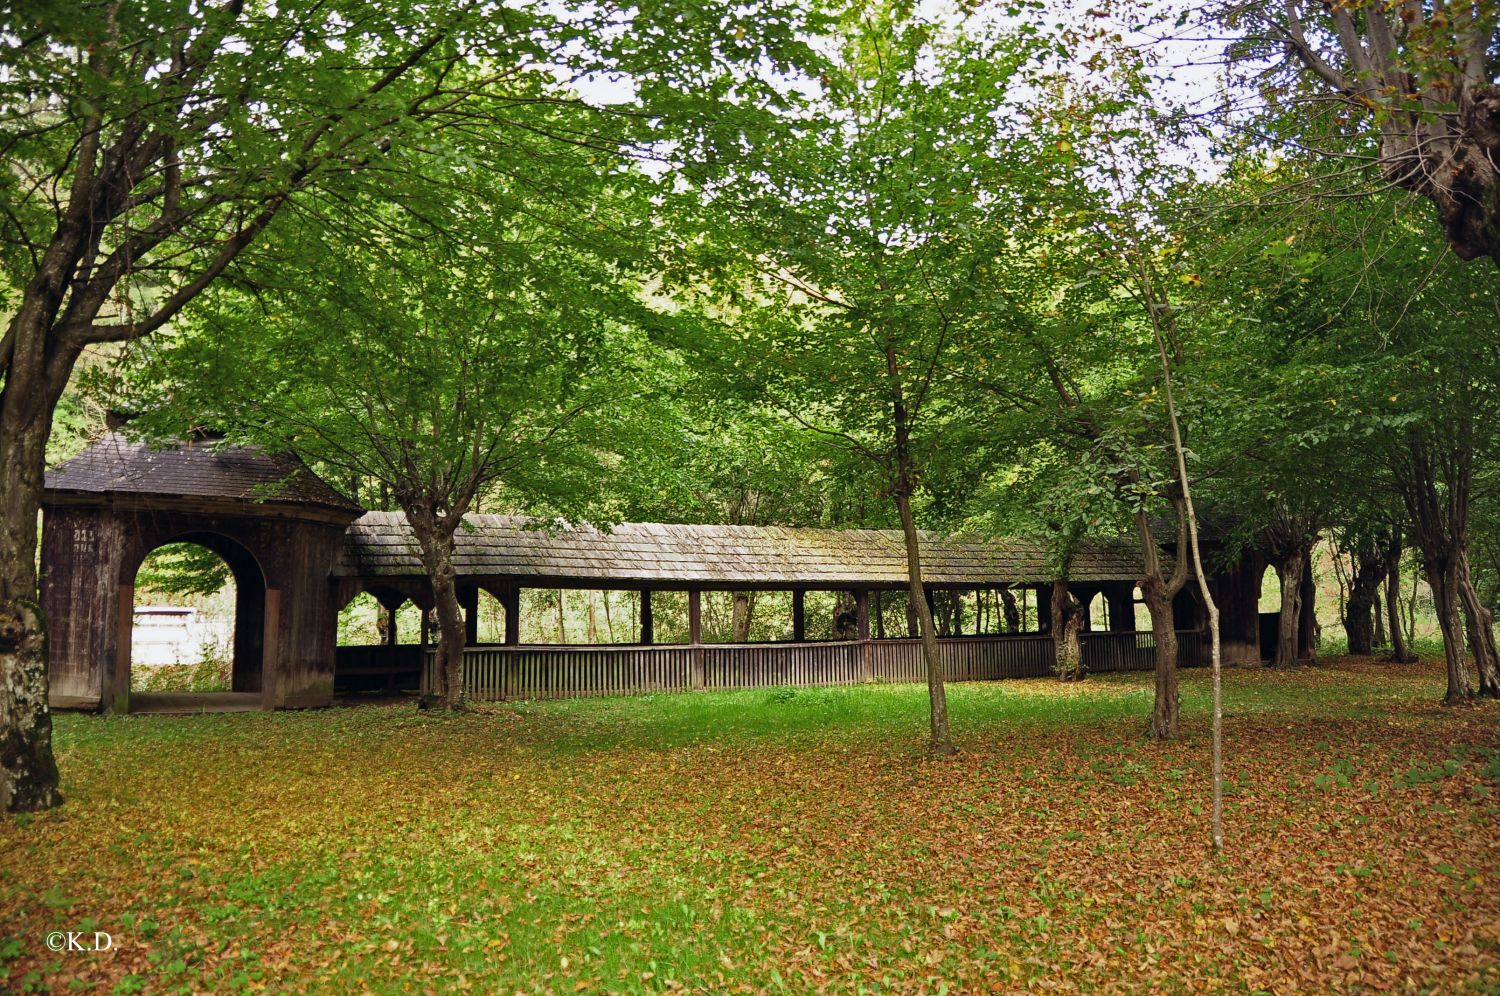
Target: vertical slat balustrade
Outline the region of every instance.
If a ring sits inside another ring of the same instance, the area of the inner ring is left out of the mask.
[[[642,694],[687,690],[692,686],[693,648],[685,646],[485,646],[465,650],[465,680],[470,698],[480,701]],[[710,644],[703,647],[704,687],[711,689],[742,689],[783,686],[853,685],[864,682],[865,643],[849,642],[761,644]],[[945,638],[938,642],[948,681],[960,682],[1048,676],[1053,668],[1053,644],[1049,635],[1015,634],[1002,636]],[[1149,670],[1154,666],[1155,642],[1150,633],[1082,633],[1084,665],[1095,674]],[[874,682],[924,682],[926,677],[921,641],[913,639],[874,640],[867,644]],[[1178,632],[1180,666],[1206,664],[1207,636],[1196,631]],[[431,683],[434,654],[429,649],[425,663]]]

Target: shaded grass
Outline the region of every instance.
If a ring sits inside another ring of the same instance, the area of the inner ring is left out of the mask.
[[[1081,685],[1020,681],[950,687],[959,758],[925,758],[925,688],[870,686],[522,703],[438,718],[403,707],[192,717],[58,717],[58,744],[70,802],[61,812],[0,824],[0,955],[8,989],[102,984],[127,990],[410,991],[480,989],[655,991],[662,988],[906,991],[1024,985],[1188,991],[1408,985],[1441,989],[1494,985],[1500,918],[1493,868],[1499,749],[1493,708],[1442,709],[1440,669],[1342,662],[1330,667],[1230,672],[1225,685],[1229,746],[1229,853],[1216,858],[1205,848],[1207,673],[1184,673],[1185,742],[1155,746],[1143,738],[1151,701],[1149,675],[1094,676]],[[101,955],[52,956],[40,943],[47,929],[107,929],[117,949]]]

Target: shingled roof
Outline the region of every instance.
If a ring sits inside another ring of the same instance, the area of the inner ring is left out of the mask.
[[[145,443],[132,441],[119,433],[109,433],[89,448],[45,475],[47,498],[53,501],[92,496],[107,496],[145,501],[185,499],[309,506],[357,515],[362,509],[328,485],[293,456],[271,454],[254,447],[227,445],[217,440],[191,440],[155,449]]]
[[[900,587],[907,582],[903,539],[899,531],[630,523],[616,525],[607,531],[585,526],[547,530],[521,517],[471,514],[456,535],[456,567],[460,576],[586,587],[678,586],[722,587]],[[924,533],[923,563],[926,580],[939,586],[1051,581],[1045,541],[1023,539],[992,539]],[[352,524],[346,535],[344,554],[336,574],[354,577],[422,577],[417,544],[402,513],[369,512]],[[1133,544],[1122,541],[1085,541],[1074,558],[1071,579],[1079,582],[1134,581],[1141,575],[1140,556]]]

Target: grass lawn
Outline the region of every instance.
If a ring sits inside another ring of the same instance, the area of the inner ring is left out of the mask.
[[[1371,988],[1500,991],[1500,881],[1496,871],[1500,704],[1445,710],[1440,666],[1338,661],[1316,668],[1226,672],[1227,852],[1208,851],[1207,672],[1184,675],[1185,742],[1155,746],[1141,736],[1150,707],[1149,675],[1097,676],[1078,686],[1028,680],[949,688],[960,756],[924,758],[925,689],[915,686],[683,695],[497,706],[442,719],[401,706],[197,717],[58,717],[57,740],[69,803],[57,813],[0,821],[0,990],[113,987],[117,991],[533,991],[781,990],[920,991],[1040,988],[1293,991]],[[108,931],[111,952],[50,954],[43,939],[52,930]]]

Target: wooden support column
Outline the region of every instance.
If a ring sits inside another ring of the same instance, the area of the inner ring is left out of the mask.
[[[694,589],[688,592],[689,641],[692,648],[692,665],[691,686],[695,689],[702,689],[705,684],[705,655],[702,647],[701,618],[701,591]]]
[[[1117,632],[1135,632],[1134,593],[1134,586],[1129,584],[1118,584],[1111,587],[1106,593],[1109,630]]]
[[[134,585],[121,585],[118,591],[115,654],[112,679],[105,691],[104,704],[109,711],[121,714],[128,713],[131,684],[131,662],[133,627]]]
[[[434,685],[427,664],[426,655],[429,623],[426,610],[417,604],[419,615],[419,642],[418,646],[419,676],[419,695],[424,698],[434,693]]]
[[[513,646],[519,644],[520,608],[520,591],[518,587],[505,589],[500,600],[504,611],[504,645]]]
[[[465,642],[467,646],[477,644],[479,591],[477,587],[458,589],[458,596],[464,615]]]
[[[278,708],[285,704],[281,690],[283,673],[280,650],[280,635],[281,619],[280,608],[281,590],[267,587],[265,595],[264,637],[262,647],[262,681],[261,685],[262,707],[266,709]]]
[[[792,594],[792,615],[793,633],[792,637],[794,642],[802,642],[806,640],[805,591],[796,589]]]
[[[640,593],[640,643],[644,645],[652,645],[654,641],[654,623],[652,605],[652,591],[643,589]]]
[[[857,636],[861,643],[861,680],[868,682],[873,680],[873,648],[870,641],[870,605],[869,592],[865,590],[858,590],[854,593],[856,602],[856,614]]]
[[[397,608],[382,606],[386,619],[386,625],[385,642],[387,646],[395,646],[399,643],[397,617]]]

